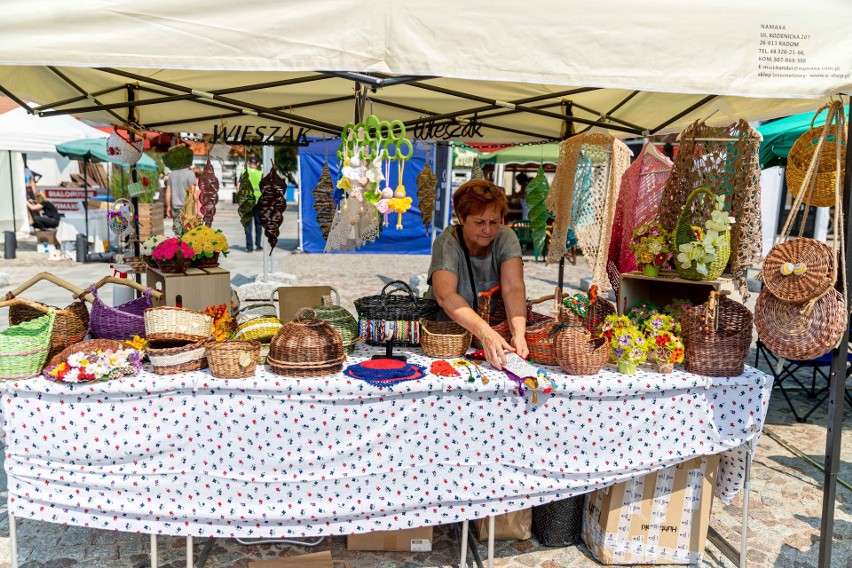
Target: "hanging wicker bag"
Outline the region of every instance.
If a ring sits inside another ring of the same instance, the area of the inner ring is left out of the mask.
[[[129,165],[135,165],[143,155],[144,140],[140,140],[132,142],[125,139],[115,128],[106,141],[106,152],[111,158]]]
[[[847,140],[845,128],[835,129],[834,134],[829,134],[833,123],[842,125],[844,117],[843,105],[839,102],[834,105],[825,105],[816,112],[811,122],[811,128],[799,137],[793,145],[787,157],[786,176],[788,186],[794,196],[798,196],[806,182],[808,171],[816,157],[817,162],[808,187],[803,188],[811,195],[805,197],[805,202],[809,205],[817,207],[832,207],[835,203],[835,189],[838,177],[841,181],[845,174],[845,163],[836,161],[839,137],[840,155],[845,156]],[[824,126],[815,128],[813,123],[824,108],[829,110]],[[823,140],[822,146],[819,140]]]
[[[211,374],[215,377],[229,379],[246,378],[254,376],[258,362],[262,344],[256,341],[227,340],[219,342],[207,342],[206,347],[207,358]]]
[[[135,336],[146,337],[146,330],[144,316],[145,310],[153,307],[150,288],[140,297],[115,307],[106,305],[99,297],[96,288],[93,284],[88,290],[94,298],[90,320],[90,328],[93,338],[100,339],[111,339],[120,340],[131,339]]]
[[[267,362],[275,374],[296,377],[316,377],[335,373],[340,371],[346,358],[339,333],[327,323],[316,318],[316,312],[309,308],[301,308],[297,314],[295,319],[284,324],[272,340]]]
[[[713,280],[719,278],[727,266],[731,254],[730,239],[730,231],[726,231],[720,235],[724,243],[716,248],[716,259],[707,265],[708,274],[700,274],[694,264],[688,268],[681,267],[679,262],[675,261],[676,270],[683,278],[693,280]],[[679,250],[680,245],[687,244],[696,239],[692,227],[692,209],[694,200],[700,195],[706,195],[711,202],[715,198],[715,194],[707,188],[701,187],[691,192],[687,199],[684,207],[679,216],[675,229],[675,248]],[[713,203],[708,206],[712,209]]]
[[[57,313],[51,308],[42,316],[10,327],[0,332],[0,380],[18,380],[30,378],[39,374],[45,366],[51,346],[51,336]]]
[[[10,326],[16,326],[24,322],[34,320],[45,316],[51,309],[55,314],[50,341],[49,359],[66,347],[83,339],[89,331],[90,315],[87,306],[82,300],[76,301],[61,309],[29,300],[9,304],[8,317]],[[10,292],[5,295],[5,300],[11,300],[16,297]]]
[[[354,316],[344,308],[339,305],[339,294],[333,287],[332,290],[337,297],[337,304],[332,303],[331,298],[327,296],[323,298],[323,303],[313,308],[316,313],[316,317],[326,322],[340,334],[345,353],[348,355],[354,352],[356,345],[360,339],[358,323]]]
[[[834,285],[837,275],[834,253],[830,247],[824,243],[810,238],[795,238],[772,247],[764,262],[762,276],[765,286],[771,294],[780,300],[794,304],[802,304],[821,295]]]
[[[810,305],[800,305],[788,303],[766,293],[760,293],[755,306],[755,326],[760,339],[772,353],[789,360],[806,360],[819,357],[834,348],[838,343],[846,329],[847,317],[843,296],[837,291],[833,289]]]
[[[745,360],[751,347],[753,317],[750,311],[744,306],[713,291],[708,302],[695,307],[686,309],[681,321],[685,351],[685,369],[690,372],[706,376],[737,376],[743,373]]]
[[[410,287],[402,281],[392,281],[384,286],[380,294],[356,299],[354,303],[359,317],[359,335],[370,345],[383,345],[390,340],[397,346],[420,346],[420,319],[435,320],[439,306],[435,300],[416,297]],[[396,286],[394,290],[387,292],[390,286]],[[395,292],[402,292],[406,295],[395,295]]]
[[[454,321],[436,321],[420,319],[421,344],[424,354],[430,357],[442,359],[453,359],[463,357],[471,345],[472,334]]]
[[[237,327],[234,334],[234,338],[240,340],[250,340],[257,341],[261,343],[269,343],[278,332],[282,326],[282,322],[276,317],[259,317],[247,321]]]
[[[213,319],[210,315],[190,309],[167,306],[144,309],[144,318],[146,338],[150,341],[176,340],[193,342],[210,338],[212,334]]]
[[[191,149],[185,145],[181,144],[176,146],[175,146],[165,153],[162,158],[163,164],[171,170],[177,170],[190,167],[192,165],[193,157],[193,153]]]
[[[116,351],[124,347],[123,343],[117,340],[109,339],[88,339],[72,344],[50,358],[45,367],[50,367],[67,360],[70,355],[78,352],[93,353],[99,351],[108,351],[106,350]]]
[[[160,339],[158,340],[149,340],[147,355],[153,367],[154,373],[161,375],[169,375],[200,370],[208,367],[206,348],[207,342],[213,340],[205,339],[196,341],[181,339]]]

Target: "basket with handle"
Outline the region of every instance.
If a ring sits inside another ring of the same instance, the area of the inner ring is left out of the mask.
[[[206,351],[208,363],[211,373],[214,377],[230,379],[245,378],[254,376],[258,362],[262,344],[256,341],[227,340],[219,342],[207,342]]]
[[[426,355],[433,358],[452,359],[464,356],[471,344],[472,334],[454,321],[436,321],[420,319],[421,337],[421,347]]]
[[[787,184],[792,194],[796,196],[803,192],[807,194],[805,201],[808,205],[818,207],[832,207],[835,203],[835,189],[838,179],[842,180],[845,173],[845,162],[835,160],[835,155],[845,155],[847,142],[847,131],[842,125],[845,117],[842,103],[840,101],[822,106],[813,116],[810,129],[800,136],[792,146],[787,158],[786,175]],[[826,108],[828,112],[824,126],[813,127],[817,116]],[[835,132],[831,132],[832,125],[836,125]]]
[[[507,342],[511,340],[511,330],[505,309],[505,305],[502,299],[501,288],[499,284],[490,290],[479,293],[477,309],[477,314],[485,321]],[[527,299],[526,306],[526,320],[527,326],[531,326],[548,321],[553,321],[551,317],[533,312],[532,308],[533,302]],[[474,347],[481,348],[481,343],[478,338],[474,337],[473,342]]]
[[[171,170],[176,170],[190,167],[192,165],[193,157],[193,152],[189,147],[183,144],[180,144],[173,147],[161,157],[163,164]]]
[[[11,326],[0,332],[0,380],[18,380],[30,378],[38,375],[45,366],[51,346],[51,336],[56,316],[56,311],[50,307],[46,314],[34,319],[25,321]],[[0,306],[9,305],[28,301],[18,298],[0,302]]]
[[[114,307],[106,304],[100,299],[96,286],[92,285],[88,289],[94,298],[90,320],[90,329],[93,337],[99,339],[111,339],[120,340],[131,339],[137,335],[145,338],[146,332],[144,314],[145,310],[153,307],[150,289],[146,289],[142,296]]]
[[[525,338],[529,352],[529,359],[538,364],[556,366],[557,362],[554,347],[554,327],[557,323],[554,318],[533,312],[532,317],[528,317],[528,322],[525,332]],[[555,300],[555,295],[548,295],[528,302],[529,306],[543,303],[550,300]]]
[[[316,317],[326,322],[339,333],[344,346],[344,350],[347,355],[353,353],[356,345],[360,338],[358,322],[352,314],[340,305],[340,299],[339,294],[335,288],[330,288],[336,298],[336,302],[333,302],[330,296],[324,296],[321,304],[313,308],[316,313]]]
[[[370,345],[384,345],[389,341],[398,346],[418,346],[420,342],[420,318],[435,320],[439,306],[435,300],[416,297],[410,287],[402,281],[392,281],[384,286],[380,294],[356,299],[354,303],[359,317],[359,336]],[[396,287],[391,292],[387,291],[390,286]],[[395,295],[400,291],[405,295]]]
[[[170,340],[189,341],[193,342],[210,338],[212,334],[213,317],[207,314],[189,309],[168,306],[144,309],[144,318],[146,338],[150,341],[166,341]]]
[[[45,367],[50,367],[67,360],[70,355],[79,352],[93,353],[99,351],[105,351],[109,350],[114,351],[125,347],[124,343],[117,340],[109,339],[89,339],[74,343],[55,355],[51,357]]]
[[[686,309],[681,321],[685,351],[685,369],[690,372],[706,376],[737,376],[743,373],[745,360],[751,347],[753,317],[750,311],[743,305],[713,291],[707,302],[698,306]]]
[[[148,357],[153,367],[154,374],[169,375],[200,370],[208,367],[206,347],[208,342],[212,339],[193,340],[181,339],[158,339],[149,341],[147,352]]]
[[[707,275],[698,272],[694,264],[687,268],[682,267],[675,257],[675,267],[682,278],[693,280],[713,280],[719,278],[727,266],[731,254],[730,239],[730,231],[726,231],[720,235],[722,244],[716,247],[716,259],[707,264]],[[699,187],[690,193],[676,223],[674,237],[676,250],[679,250],[680,245],[687,244],[696,239],[692,227],[693,223],[691,222],[694,200],[703,194],[709,198],[711,210],[713,206],[712,201],[716,196],[712,191],[704,187]]]
[[[339,333],[327,323],[316,318],[316,312],[310,308],[301,308],[297,314],[295,319],[284,324],[272,340],[267,358],[267,362],[275,374],[298,377],[313,377],[332,374],[341,370],[343,362],[346,358]]]
[[[600,337],[600,323],[596,326],[591,324],[593,318],[582,318],[561,303],[561,290],[557,288],[555,298],[559,322],[553,338],[553,343],[555,358],[559,367],[569,375],[595,375],[604,367],[609,357],[609,345],[605,338]]]

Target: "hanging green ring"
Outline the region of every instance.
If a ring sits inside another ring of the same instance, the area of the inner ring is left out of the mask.
[[[395,120],[390,123],[391,130],[390,133],[390,137],[396,141],[404,140],[406,137],[406,129],[404,123],[400,120]],[[400,133],[396,135],[395,131],[398,127]]]
[[[410,159],[413,156],[414,150],[413,146],[410,140],[406,139],[402,139],[397,146],[397,151],[398,157],[404,160]],[[406,154],[402,152],[403,148],[408,148],[408,153]]]

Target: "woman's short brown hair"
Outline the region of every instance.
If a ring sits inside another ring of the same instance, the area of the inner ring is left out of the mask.
[[[508,214],[508,202],[504,189],[484,179],[473,179],[460,186],[453,195],[453,204],[454,210],[459,219],[464,219],[473,214],[479,214],[491,207],[496,205],[503,219]]]

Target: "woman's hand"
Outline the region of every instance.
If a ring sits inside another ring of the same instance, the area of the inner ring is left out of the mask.
[[[490,365],[496,369],[501,370],[507,361],[505,355],[506,351],[514,352],[517,350],[505,341],[506,340],[490,327],[486,327],[486,330],[482,332],[479,338],[483,346],[483,350],[487,361]]]
[[[524,359],[528,359],[529,351],[527,344],[524,333],[512,336],[511,343],[517,355]]]

